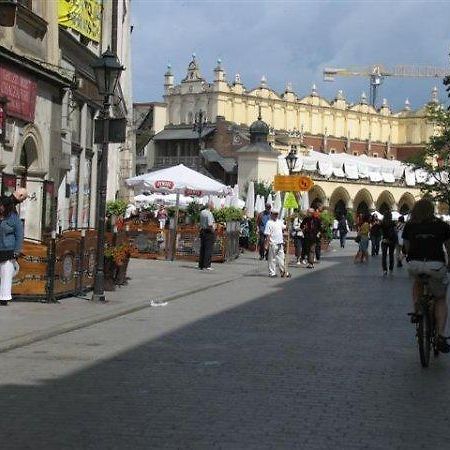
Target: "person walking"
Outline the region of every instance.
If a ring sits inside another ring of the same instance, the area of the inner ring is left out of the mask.
[[[294,243],[296,262],[297,265],[301,265],[302,261],[302,253],[303,243],[304,237],[303,232],[301,229],[301,224],[302,220],[300,214],[297,209],[297,214],[294,219],[293,222],[291,235],[292,235]]]
[[[371,252],[372,257],[373,256],[378,256],[379,254],[381,238],[381,224],[379,220],[376,215],[372,215],[372,221],[370,229]]]
[[[302,222],[301,229],[304,235],[304,249],[305,255],[308,259],[308,263],[307,268],[314,268],[315,251],[315,247],[317,239],[317,235],[319,232],[319,222],[315,219],[314,214],[314,209],[310,208],[307,211],[307,215]]]
[[[160,206],[156,214],[156,219],[158,220],[160,229],[164,229],[165,227],[166,221],[168,217],[167,211],[164,206],[165,205],[160,205]]]
[[[205,269],[210,271],[214,269],[211,266],[211,261],[213,249],[215,238],[215,230],[214,232],[215,224],[214,217],[212,213],[214,206],[212,202],[209,202],[206,208],[200,212],[200,238],[201,246],[200,244],[199,269],[201,270]]]
[[[320,216],[321,208],[317,208],[314,212],[313,214],[314,220],[315,220],[317,225],[318,231],[316,235],[315,248],[315,261],[316,263],[320,263],[321,255],[322,231],[322,222]]]
[[[389,253],[389,273],[392,274],[394,265],[394,253],[397,242],[397,232],[393,221],[391,212],[387,211],[384,215],[383,219],[381,223],[382,239],[381,243],[382,253],[382,265],[383,275],[386,276],[388,272],[387,260],[387,256]]]
[[[268,221],[271,217],[271,207],[270,203],[265,205],[265,210],[258,215],[256,220],[256,224],[258,229],[259,235],[258,245],[259,255],[259,260],[267,259],[267,253],[265,249],[265,243],[266,239],[265,234],[265,228]]]
[[[265,230],[265,247],[268,253],[268,261],[269,277],[277,277],[276,271],[278,266],[281,277],[290,277],[290,274],[286,271],[285,264],[284,241],[284,230],[286,230],[286,225],[279,218],[279,211],[275,210],[271,210],[271,217],[267,222]]]
[[[24,236],[23,229],[23,225],[16,211],[14,202],[6,202],[6,204],[0,203],[0,305],[5,306],[12,300],[11,292],[13,276],[18,266],[16,260],[19,256],[22,249]]]
[[[345,248],[346,239],[349,229],[348,223],[344,214],[342,214],[338,221],[338,226],[337,224],[339,234],[340,244],[341,248]]]
[[[363,215],[361,219],[357,237],[358,241],[359,247],[354,259],[355,263],[359,262],[363,263],[368,261],[368,251],[370,228],[370,215]]]
[[[402,237],[405,226],[405,220],[403,216],[400,216],[396,225],[397,237],[396,249],[396,253],[397,267],[399,268],[403,267],[403,260],[404,256],[403,249],[403,237]]]

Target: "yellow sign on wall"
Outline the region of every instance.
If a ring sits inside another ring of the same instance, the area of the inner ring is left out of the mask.
[[[74,29],[84,36],[96,42],[100,42],[101,36],[102,10],[102,0],[58,0],[58,23],[65,27]]]
[[[288,176],[276,175],[274,178],[273,189],[276,191],[288,191],[295,192],[304,191],[308,191],[313,187],[314,183],[310,177],[304,176],[292,175]]]

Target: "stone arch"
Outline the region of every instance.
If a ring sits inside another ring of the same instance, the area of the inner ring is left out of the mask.
[[[375,205],[371,194],[366,188],[362,188],[364,189],[359,190],[355,196],[353,202],[353,210],[358,214],[367,214],[375,209]]]
[[[399,211],[401,214],[405,215],[410,213],[415,203],[415,199],[413,195],[409,192],[405,192],[401,197],[398,203]]]
[[[19,172],[24,170],[30,173],[37,174],[41,172],[44,165],[42,146],[42,139],[38,129],[33,125],[31,125],[24,129],[22,144],[20,148],[20,152],[17,153],[16,158],[16,166],[18,166]]]
[[[341,186],[334,190],[330,198],[330,204],[329,206],[331,211],[337,216],[345,214],[350,205],[350,196],[347,190]]]
[[[376,202],[376,207],[379,212],[383,214],[388,211],[392,211],[396,209],[396,203],[394,197],[390,191],[384,190],[379,196]]]
[[[310,206],[314,208],[315,207],[319,204],[323,206],[328,206],[327,201],[327,197],[323,189],[319,185],[315,184],[308,193],[310,204]]]

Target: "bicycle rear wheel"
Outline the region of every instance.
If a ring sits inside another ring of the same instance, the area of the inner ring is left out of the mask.
[[[431,329],[432,325],[428,312],[424,311],[422,315],[420,315],[418,324],[417,325],[417,337],[419,352],[420,359],[422,367],[428,367],[430,358],[431,343],[432,331]]]

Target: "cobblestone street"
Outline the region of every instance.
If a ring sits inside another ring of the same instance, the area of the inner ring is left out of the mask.
[[[442,355],[425,370],[420,367],[412,326],[405,315],[410,310],[409,283],[404,269],[397,270],[392,277],[382,278],[379,258],[372,258],[367,266],[353,264],[351,256],[355,247],[353,243],[345,250],[327,254],[315,271],[292,267],[293,279],[268,279],[264,263],[253,264],[258,269],[225,284],[171,301],[165,306],[151,307],[2,353],[0,400],[4,412],[0,427],[2,449],[368,449],[393,449],[448,448],[448,425],[450,417],[449,358]],[[151,296],[152,280],[149,275],[146,286]],[[238,267],[246,261],[242,258],[230,264]]]

